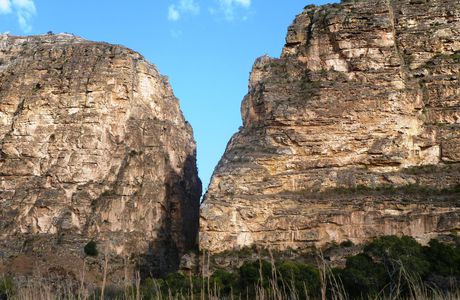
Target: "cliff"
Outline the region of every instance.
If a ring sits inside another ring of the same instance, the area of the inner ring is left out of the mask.
[[[458,79],[460,68],[460,2],[453,0],[442,1],[408,0],[358,0],[317,7],[308,5],[288,29],[286,44],[279,59],[262,57],[255,62],[250,78],[249,91],[241,106],[243,126],[230,140],[224,155],[216,168],[202,206],[200,232],[200,247],[214,253],[254,245],[279,249],[299,249],[349,240],[357,244],[380,235],[411,235],[423,243],[435,236],[460,229],[460,88]]]
[[[0,272],[23,276],[34,274],[66,274],[79,280],[83,268],[84,246],[94,240],[99,256],[87,258],[87,279],[93,282],[100,280],[104,262],[108,259],[109,273],[113,280],[126,280],[127,269],[141,269],[144,274],[158,275],[176,269],[181,255],[196,246],[201,188],[196,166],[196,149],[191,126],[185,121],[168,81],[139,54],[121,46],[87,41],[69,34],[22,37],[2,35],[0,41]]]

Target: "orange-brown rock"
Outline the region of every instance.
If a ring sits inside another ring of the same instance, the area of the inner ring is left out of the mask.
[[[178,103],[166,78],[139,54],[121,46],[92,42],[68,34],[24,37],[1,35],[0,40],[0,262],[5,272],[19,272],[24,275],[58,269],[78,277],[83,268],[84,247],[91,240],[95,241],[100,256],[89,259],[88,268],[99,275],[105,256],[109,258],[109,274],[123,278],[124,263],[130,266],[136,265],[146,272],[155,275],[176,269],[180,261],[180,255],[195,247],[198,227],[198,213],[201,184],[198,178],[195,160],[196,149],[191,127],[184,119]],[[14,266],[21,261],[29,262],[19,269]]]
[[[281,58],[262,57],[257,60],[250,76],[249,91],[242,104],[243,127],[231,138],[224,155],[216,168],[202,206],[200,232],[200,247],[213,253],[253,245],[282,249],[315,246],[346,240],[360,243],[378,235],[399,234],[411,235],[423,242],[438,234],[460,229],[460,2],[453,0],[440,1],[410,0],[358,0],[317,7],[308,5],[289,28]]]

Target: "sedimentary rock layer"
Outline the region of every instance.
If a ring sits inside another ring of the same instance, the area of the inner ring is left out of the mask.
[[[459,82],[460,60],[460,1],[393,0],[359,0],[318,7],[308,5],[289,28],[281,58],[260,57],[255,63],[250,77],[249,91],[242,104],[243,128],[231,138],[224,155],[216,168],[202,207],[200,241],[201,248],[214,252],[254,245],[267,246],[280,249],[316,246],[347,240],[359,243],[375,236],[386,234],[407,234],[424,241],[436,235],[460,228],[460,87]]]
[[[98,272],[101,264],[108,256],[111,276],[125,272],[118,268],[122,257],[126,265],[134,265],[151,274],[160,274],[177,268],[180,255],[195,246],[198,227],[198,210],[201,184],[197,175],[195,154],[196,149],[191,126],[185,121],[168,81],[139,54],[121,46],[87,41],[70,35],[53,35],[22,37],[2,35],[0,41],[0,271],[27,274],[34,272],[66,272],[77,277],[83,268],[84,246],[91,240],[95,241],[99,254],[97,258],[89,258],[88,268]]]

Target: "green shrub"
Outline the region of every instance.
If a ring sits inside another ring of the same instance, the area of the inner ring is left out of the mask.
[[[387,275],[382,264],[376,263],[368,255],[361,253],[347,259],[345,269],[339,271],[340,277],[346,289],[351,297],[361,297],[365,298],[366,295],[378,294],[384,287],[388,281]]]
[[[10,277],[3,277],[1,278],[0,279],[0,299],[10,299],[8,298],[15,294],[16,289],[15,284],[12,278]]]
[[[244,291],[247,289],[254,291],[254,287],[260,284],[265,288],[269,286],[269,281],[272,277],[272,265],[268,262],[264,260],[259,260],[261,261],[245,262],[239,269],[239,284],[242,291]]]
[[[146,279],[145,279],[141,287],[141,293],[145,299],[154,299],[161,298],[162,292],[162,288],[166,285],[164,280],[162,279],[156,279],[148,278]],[[136,291],[133,288],[133,290],[128,293],[134,295]]]
[[[305,264],[288,261],[284,261],[276,264],[278,283],[280,287],[287,286],[287,290],[291,290],[294,289],[296,293],[301,299],[305,299],[309,297],[315,297],[319,296],[320,286],[320,277],[319,272],[317,269]],[[305,294],[305,288],[308,293],[308,295]]]
[[[353,242],[349,240],[346,240],[342,242],[341,241],[340,246],[343,247],[348,248],[354,246],[354,243]]]
[[[428,246],[423,248],[427,260],[430,264],[430,272],[436,274],[443,276],[460,276],[460,250],[458,247],[454,247],[450,245],[440,243],[438,240],[433,239],[429,242]]]
[[[84,253],[89,256],[93,256],[93,257],[98,255],[97,245],[95,241],[91,241],[87,243],[84,248]]]
[[[364,248],[364,253],[371,257],[375,263],[382,265],[386,273],[388,283],[384,291],[389,295],[397,294],[406,297],[411,290],[414,283],[423,281],[429,273],[430,269],[430,264],[426,258],[422,247],[414,238],[406,236],[401,237],[393,236],[384,236],[376,239]]]
[[[412,276],[422,278],[429,272],[430,266],[423,253],[423,248],[414,238],[406,236],[401,237],[393,236],[382,236],[384,237],[377,238],[364,248],[364,252],[376,260],[382,263],[391,276],[396,278],[398,274],[402,271],[408,272]]]
[[[220,291],[221,293],[225,295],[229,295],[234,290],[237,285],[238,280],[238,276],[235,274],[222,269],[217,269],[213,274],[210,279],[211,279],[212,286],[216,286]]]
[[[337,293],[344,293],[350,299],[410,298],[414,288],[414,283],[417,287],[424,288],[435,296],[435,289],[445,291],[454,290],[459,282],[455,279],[460,277],[460,247],[442,243],[433,239],[427,246],[423,247],[414,239],[410,237],[385,236],[376,239],[365,247],[363,253],[347,258],[344,269],[334,268],[328,277],[326,294],[330,299]],[[264,289],[265,296],[271,298],[277,291],[287,298],[312,299],[319,299],[321,291],[320,275],[318,269],[303,263],[282,260],[283,255],[274,255],[275,262],[271,263],[265,260],[247,261],[235,272],[223,269],[217,269],[210,277],[188,276],[181,273],[172,273],[162,279],[145,279],[141,287],[141,294],[147,299],[168,298],[171,294],[173,298],[193,297],[199,300],[203,295],[207,297],[211,295],[225,299],[237,298],[248,299],[255,299],[257,291]],[[261,250],[246,248],[244,258],[239,257],[242,261],[262,252]],[[346,247],[352,246],[352,242],[346,241],[340,245]],[[233,255],[230,251],[224,255]]]
[[[187,294],[189,289],[190,289],[190,283],[188,279],[182,274],[178,272],[175,273],[172,273],[168,274],[164,280],[163,291],[167,293],[166,294],[170,291],[171,292],[175,295],[180,294]]]

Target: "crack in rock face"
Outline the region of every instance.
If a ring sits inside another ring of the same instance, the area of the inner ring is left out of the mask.
[[[435,236],[460,228],[460,88],[457,81],[460,68],[460,1],[361,0],[321,6],[307,6],[288,29],[285,46],[280,58],[260,57],[255,63],[250,77],[249,90],[240,107],[244,126],[231,139],[223,156],[215,171],[202,205],[200,221],[200,248],[215,253],[256,245],[279,250],[321,247],[329,243],[348,240],[359,244],[379,235],[411,235],[423,243]]]
[[[82,270],[85,244],[93,240],[100,255],[88,258],[88,277],[99,275],[105,256],[109,259],[112,281],[122,280],[126,269],[141,269],[145,275],[160,275],[178,268],[180,256],[196,246],[201,188],[196,166],[196,147],[191,127],[185,120],[167,79],[161,75],[156,68],[137,53],[121,46],[93,42],[69,35],[54,35],[19,37],[2,35],[0,39],[0,270],[26,275],[61,268],[69,274],[78,275]]]

